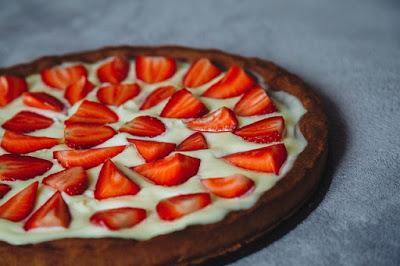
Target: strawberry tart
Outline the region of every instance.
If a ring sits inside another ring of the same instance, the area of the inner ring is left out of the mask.
[[[321,178],[327,152],[327,122],[318,98],[300,79],[268,61],[232,55],[216,50],[204,50],[179,47],[135,47],[123,46],[65,55],[44,57],[30,63],[0,69],[0,257],[3,265],[138,265],[201,264],[213,258],[229,254],[266,233],[299,209],[312,194]]]

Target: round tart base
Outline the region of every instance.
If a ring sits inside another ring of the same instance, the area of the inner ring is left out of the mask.
[[[212,224],[190,226],[183,230],[163,235],[144,241],[140,241],[112,238],[90,239],[64,239],[31,245],[14,246],[0,241],[0,256],[3,265],[145,265],[175,265],[202,264],[208,260],[234,252],[270,231],[280,223],[295,213],[312,195],[321,179],[327,155],[327,139],[328,131],[327,120],[322,108],[320,100],[302,80],[271,62],[255,58],[247,58],[215,50],[204,50],[173,46],[147,47],[121,46],[104,48],[92,51],[69,54],[61,56],[47,56],[26,64],[0,69],[0,74],[9,74],[26,76],[65,62],[72,61],[94,62],[107,57],[118,55],[133,57],[140,54],[167,56],[190,62],[200,58],[205,57],[220,65],[227,67],[232,64],[237,64],[261,76],[272,90],[284,91],[299,99],[307,111],[300,120],[299,127],[308,143],[304,150],[297,158],[291,170],[276,184],[262,196],[252,208],[229,213],[222,221]]]

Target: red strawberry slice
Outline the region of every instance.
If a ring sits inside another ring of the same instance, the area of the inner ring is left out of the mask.
[[[0,199],[2,199],[11,189],[11,187],[9,185],[5,184],[0,184]]]
[[[67,87],[64,94],[64,98],[68,100],[68,102],[72,105],[86,97],[95,87],[95,85],[88,80],[87,77],[83,76],[81,78]]]
[[[53,96],[49,94],[42,92],[27,92],[23,93],[23,102],[25,105],[45,110],[48,110],[56,112],[63,112],[65,108],[64,104],[59,100]]]
[[[26,133],[41,129],[44,129],[49,127],[53,124],[53,120],[47,117],[33,112],[27,111],[21,111],[5,122],[2,126],[4,129],[9,130],[20,133]]]
[[[28,153],[43,149],[49,149],[56,145],[60,144],[60,139],[47,137],[42,137],[30,136],[16,133],[9,131],[5,131],[5,132],[1,141],[1,147],[5,150],[11,153],[15,153],[22,154]]]
[[[277,111],[277,110],[271,99],[268,96],[265,90],[260,86],[258,85],[246,92],[236,104],[234,110],[238,115],[243,116],[249,116],[266,114],[271,113]]]
[[[209,191],[216,195],[220,197],[227,198],[232,198],[239,197],[245,194],[249,191],[254,187],[254,181],[246,176],[239,174],[235,174],[230,176],[214,178],[202,179],[201,182]]]
[[[60,192],[55,192],[53,196],[46,201],[39,209],[34,212],[24,225],[24,228],[26,231],[38,228],[61,227],[68,228],[70,224],[71,220],[71,215],[68,206],[65,202]]]
[[[174,86],[164,86],[158,88],[148,95],[147,97],[140,108],[140,110],[146,110],[154,106],[155,106],[175,93],[176,89]]]
[[[219,109],[200,118],[189,121],[186,124],[187,127],[193,130],[199,131],[210,132],[229,132],[234,130],[238,126],[238,122],[235,115],[233,111],[225,107]]]
[[[147,217],[146,210],[138,208],[124,207],[119,208],[109,209],[107,210],[99,211],[90,217],[90,222],[96,225],[105,227],[111,230],[119,230],[125,228],[130,228],[136,225],[142,221]]]
[[[49,161],[35,157],[18,155],[16,154],[4,154],[0,156],[0,180],[12,181],[17,180],[27,180],[43,174],[49,170],[52,167],[53,163]]]
[[[136,74],[137,78],[147,83],[155,83],[163,81],[171,77],[175,74],[176,70],[176,63],[174,59],[166,57],[156,56],[136,56],[135,62]]]
[[[140,88],[138,84],[133,83],[131,84],[116,84],[100,88],[97,92],[97,96],[98,100],[104,104],[111,105],[119,106],[132,99],[140,93]]]
[[[53,157],[58,160],[59,163],[65,168],[69,168],[77,166],[80,166],[86,169],[92,168],[101,164],[105,161],[114,157],[120,153],[124,150],[126,146],[115,146],[113,147],[101,148],[81,150],[71,150],[57,151],[53,152]]]
[[[65,143],[67,146],[76,149],[86,149],[100,144],[104,142],[113,137],[117,133],[114,129],[108,126],[102,125],[92,124],[77,123],[71,124],[66,125],[64,133]]]
[[[234,131],[234,135],[235,134],[250,142],[261,143],[269,143],[279,141],[281,140],[284,132],[285,126],[283,117],[278,116],[274,117],[266,118],[261,120],[238,129]]]
[[[36,181],[17,193],[9,199],[2,205],[0,207],[0,218],[6,219],[14,222],[18,222],[24,219],[31,213],[33,209],[35,204],[37,191],[38,187],[38,182]]]
[[[124,132],[128,133],[132,135],[144,137],[154,137],[159,135],[165,132],[165,125],[158,119],[154,117],[150,116],[139,116],[124,124],[119,130],[120,132]]]
[[[4,76],[0,76],[0,107],[6,106],[8,104],[18,97],[24,92],[28,90],[28,88],[27,84],[24,79],[9,75],[2,75]]]
[[[191,177],[197,174],[200,164],[200,159],[192,157],[178,153],[177,153],[163,159],[153,162],[147,163],[130,168],[150,180],[154,183],[158,185],[165,186],[173,186],[181,184],[187,181]]]
[[[163,158],[171,153],[175,149],[176,145],[175,143],[160,142],[156,141],[152,141],[133,139],[127,139],[130,143],[134,144],[139,154],[148,162],[154,161]]]
[[[75,66],[63,67],[57,67],[41,71],[41,76],[42,80],[47,86],[58,89],[65,89],[69,86],[75,83],[82,77],[87,77],[87,72],[86,68],[82,65],[73,65]]]
[[[185,87],[194,88],[205,84],[213,79],[221,73],[221,70],[217,67],[209,60],[205,58],[202,58],[192,64],[190,68],[183,78],[183,84]]]
[[[263,172],[272,173],[278,174],[281,167],[287,158],[287,152],[284,144],[277,144],[261,148],[233,154],[227,155],[223,157],[226,161],[234,165],[245,169]]]
[[[176,149],[178,151],[193,151],[197,150],[208,149],[208,145],[206,140],[202,133],[198,132],[196,132],[188,137],[179,144]]]
[[[213,85],[206,91],[201,95],[205,97],[216,98],[222,99],[234,97],[238,96],[242,94],[251,88],[252,88],[255,82],[243,69],[236,65],[233,65],[224,76],[220,81]]]
[[[202,209],[209,205],[211,202],[211,196],[207,193],[195,193],[191,194],[179,195],[164,199],[159,202],[156,207],[157,212],[159,217],[163,220],[168,221],[172,221],[180,218],[184,216]]]
[[[78,195],[82,194],[88,187],[88,177],[83,167],[73,167],[50,175],[46,177],[42,180],[42,183],[47,185],[59,191],[62,191],[66,193],[71,196]]]
[[[193,96],[189,91],[185,89],[181,89],[173,94],[162,111],[161,113],[161,117],[176,118],[196,118],[201,116],[207,113],[208,111],[207,107],[198,99]]]
[[[67,120],[65,122],[66,125],[74,123],[84,123],[101,124],[114,123],[119,120],[118,115],[106,106],[100,103],[84,100],[77,110],[75,114],[74,114]]]
[[[102,82],[116,83],[120,83],[122,81],[127,77],[129,70],[130,64],[129,66],[129,62],[125,57],[119,56],[115,56],[112,60],[101,65],[97,70],[97,75],[98,79]]]
[[[95,198],[99,200],[104,199],[122,196],[131,195],[136,195],[140,191],[140,187],[133,181],[117,168],[111,160],[107,160],[103,165],[99,175],[94,194]]]

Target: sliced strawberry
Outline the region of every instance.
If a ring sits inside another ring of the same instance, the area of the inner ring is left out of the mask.
[[[208,145],[206,140],[202,133],[198,132],[196,132],[185,139],[177,146],[176,150],[179,151],[191,151],[204,149],[208,149]]]
[[[232,131],[237,128],[238,122],[235,115],[233,111],[226,107],[223,107],[219,109],[200,118],[195,119],[187,122],[186,125],[190,129],[198,131],[211,132],[228,132]]]
[[[5,150],[11,153],[15,153],[22,154],[28,153],[43,149],[49,149],[54,146],[60,143],[60,139],[47,137],[41,137],[31,136],[15,133],[11,131],[5,131],[5,132],[1,141],[1,147]]]
[[[79,80],[74,83],[73,83],[67,87],[64,94],[64,98],[68,100],[68,102],[72,105],[86,97],[95,87],[95,85],[88,80],[86,76],[82,76]]]
[[[213,85],[206,91],[201,95],[205,97],[216,98],[221,99],[235,97],[240,95],[244,93],[251,88],[252,88],[255,82],[252,77],[251,77],[240,67],[236,65],[233,65],[224,76],[220,81]]]
[[[283,134],[285,127],[284,120],[282,116],[273,117],[267,118],[261,120],[238,129],[234,131],[234,135],[235,134],[250,142],[261,143],[269,143],[279,141],[282,139]]]
[[[36,181],[20,191],[13,196],[0,206],[0,218],[6,219],[14,222],[18,222],[24,219],[31,213],[33,209],[35,204],[37,191],[38,187],[38,182]]]
[[[134,83],[130,83],[132,84],[116,84],[100,88],[97,92],[97,96],[98,100],[104,104],[111,105],[119,106],[127,101],[132,99],[140,93],[140,86]]]
[[[202,58],[192,64],[190,68],[183,78],[183,84],[185,87],[194,88],[205,84],[213,79],[221,73],[221,70],[217,67],[209,60],[205,58]]]
[[[172,221],[180,218],[191,213],[195,212],[208,206],[211,202],[211,196],[207,193],[195,193],[191,194],[179,195],[164,199],[159,202],[156,207],[157,212],[159,217],[163,220],[168,221]]]
[[[169,97],[175,93],[176,89],[176,87],[172,86],[164,86],[158,88],[149,94],[143,103],[140,108],[140,110],[145,110],[157,105],[158,104]]]
[[[254,181],[246,176],[239,174],[235,174],[230,176],[204,179],[201,180],[201,183],[211,192],[216,195],[220,197],[227,198],[233,198],[242,196],[254,187]]]
[[[175,74],[176,70],[176,63],[174,59],[166,57],[156,56],[137,56],[135,62],[136,74],[137,78],[147,83],[155,83],[163,81],[171,77]]]
[[[20,133],[24,133],[31,132],[36,130],[48,128],[52,125],[54,121],[47,117],[33,112],[27,111],[21,111],[5,122],[2,126],[4,129]]]
[[[71,196],[78,195],[82,194],[88,187],[88,177],[86,172],[83,167],[73,167],[68,169],[52,174],[46,177],[42,181],[42,183],[47,185],[59,191],[63,191]]]
[[[68,228],[70,224],[71,220],[71,215],[68,206],[62,197],[61,193],[57,191],[54,195],[47,200],[39,209],[34,212],[24,225],[24,228],[26,231],[37,228],[60,227]]]
[[[162,111],[161,113],[161,117],[176,118],[196,118],[201,116],[207,113],[208,111],[207,107],[198,99],[193,96],[189,91],[185,89],[181,89],[173,94]]]
[[[93,149],[79,150],[75,150],[53,151],[53,157],[65,168],[69,168],[77,166],[81,166],[85,169],[88,169],[97,166],[101,164],[108,159],[114,157],[120,153],[124,150],[126,146],[116,146],[112,147],[100,148]]]
[[[42,92],[26,92],[24,93],[23,94],[23,102],[25,105],[45,110],[50,110],[56,112],[60,112],[64,111],[65,107],[63,103],[52,95]]]
[[[11,187],[9,185],[5,184],[0,184],[0,199],[4,197],[11,189]]]
[[[272,173],[278,174],[281,167],[287,158],[287,152],[284,144],[277,144],[261,148],[233,154],[227,155],[223,157],[226,161],[234,165],[245,169],[263,172]]]
[[[132,135],[144,137],[154,137],[159,135],[165,132],[165,125],[158,119],[154,117],[150,116],[138,116],[123,125],[119,130],[120,132],[124,132],[128,133]]]
[[[0,107],[6,106],[8,104],[18,97],[24,92],[25,92],[29,89],[25,80],[14,76],[8,75],[2,75],[4,76],[0,76]]]
[[[75,66],[61,67],[56,67],[48,69],[41,71],[41,77],[43,82],[50,87],[58,89],[65,89],[69,86],[75,83],[82,77],[87,77],[87,72],[86,68],[82,65],[73,65]]]
[[[100,66],[97,70],[97,76],[98,78],[101,82],[118,83],[122,81],[127,77],[129,70],[130,64],[129,66],[129,62],[125,57],[119,56],[115,56],[112,60],[105,63]]]
[[[65,143],[68,146],[75,149],[84,149],[93,147],[102,143],[113,137],[117,133],[114,129],[108,126],[103,125],[91,124],[77,123],[73,123],[75,124],[70,124],[66,125],[64,133]]]
[[[111,160],[107,160],[103,165],[100,172],[99,177],[97,181],[95,190],[94,194],[95,198],[100,200],[110,198],[129,195],[136,195],[140,191],[140,187],[133,181],[117,168],[115,164]]]
[[[0,156],[0,180],[12,181],[17,180],[27,180],[43,174],[49,170],[52,167],[53,163],[49,161],[35,157],[18,155],[16,154],[4,154]]]
[[[135,139],[128,139],[128,142],[134,144],[139,154],[148,162],[154,161],[163,158],[168,155],[175,149],[176,145],[175,143],[160,142],[156,141],[151,141]]]
[[[243,116],[249,116],[266,114],[271,113],[276,111],[276,108],[272,101],[268,96],[265,90],[260,86],[258,85],[246,92],[236,104],[234,110],[238,115]]]
[[[84,100],[75,113],[67,120],[65,122],[66,125],[74,123],[84,123],[101,124],[114,123],[119,120],[118,115],[106,106],[100,103]]]
[[[154,183],[158,185],[165,186],[173,186],[181,184],[187,181],[191,177],[197,174],[200,164],[200,159],[192,157],[178,153],[177,153],[163,159],[153,162],[147,163],[130,168],[150,180]]]
[[[90,217],[90,222],[96,225],[105,227],[111,230],[119,230],[125,228],[130,228],[136,225],[142,221],[147,217],[146,210],[140,208],[122,207],[121,208],[107,209],[109,210],[99,211]]]

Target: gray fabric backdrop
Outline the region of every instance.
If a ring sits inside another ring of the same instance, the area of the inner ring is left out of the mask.
[[[241,259],[227,261],[236,265],[400,265],[400,154],[400,1],[321,1],[317,0],[293,1],[114,1],[107,0],[97,1],[70,0],[66,1],[10,1],[0,0],[0,66],[6,66],[30,60],[42,55],[69,52],[115,44],[178,44],[199,47],[219,48],[234,53],[271,59],[303,77],[322,96],[331,124],[329,163],[324,183],[313,201],[301,213],[247,251],[238,255]]]

